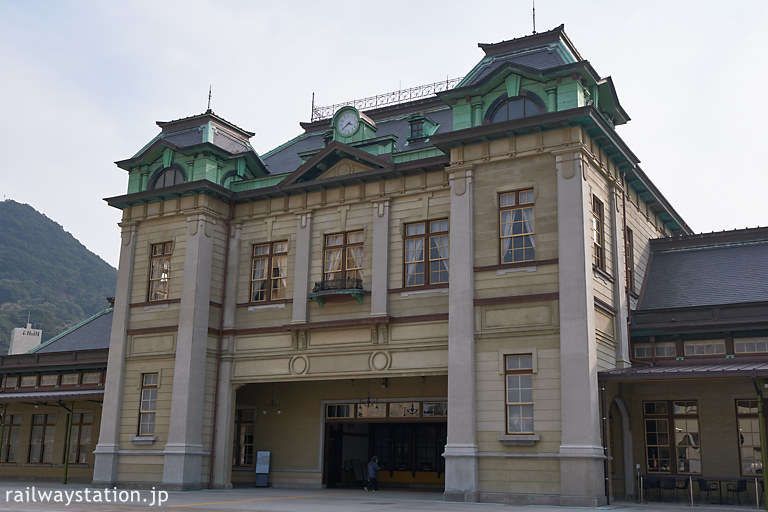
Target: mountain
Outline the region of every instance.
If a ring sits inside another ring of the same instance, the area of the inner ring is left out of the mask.
[[[34,328],[42,329],[43,342],[107,307],[106,297],[114,295],[117,270],[91,252],[58,224],[28,205],[9,200],[0,202],[0,354],[7,354],[12,328],[26,326],[28,316]]]

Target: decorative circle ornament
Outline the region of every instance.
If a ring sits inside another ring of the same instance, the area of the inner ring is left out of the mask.
[[[391,355],[387,352],[380,351],[378,352],[373,352],[370,357],[369,362],[370,368],[375,371],[381,371],[389,368],[391,361]]]
[[[291,359],[289,364],[290,370],[292,374],[299,375],[304,374],[308,370],[309,364],[308,358],[305,356],[296,356]]]

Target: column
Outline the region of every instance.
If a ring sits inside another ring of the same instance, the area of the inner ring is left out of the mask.
[[[213,235],[215,220],[204,214],[197,214],[187,217],[187,235],[182,282],[182,290],[174,367],[173,388],[168,439],[164,451],[164,463],[163,482],[170,489],[188,490],[200,488],[203,450],[202,443],[202,427],[204,407],[204,390],[208,337],[212,261],[213,255]]]
[[[614,281],[613,285],[614,302],[613,306],[616,311],[615,328],[616,358],[616,366],[620,368],[630,367],[629,341],[627,321],[628,313],[627,295],[624,220],[621,196],[623,192],[614,181],[610,186],[611,196],[610,219],[614,253],[613,264]]]
[[[448,372],[448,401],[447,442],[444,455],[446,463],[445,499],[457,501],[477,501],[478,485],[477,443],[476,436],[474,316],[473,229],[473,207],[472,166],[457,166],[448,168],[451,192],[450,201],[450,242]]]
[[[99,440],[95,451],[93,483],[109,485],[117,481],[120,423],[122,408],[125,357],[130,313],[130,291],[133,279],[136,238],[138,227],[137,223],[122,223],[121,244],[110,340]]]
[[[297,214],[296,247],[295,252],[294,275],[293,304],[292,302],[292,323],[306,323],[308,320],[308,303],[311,250],[311,217],[312,215],[310,211],[305,211]]]
[[[371,289],[371,316],[386,316],[388,312],[388,276],[389,268],[388,264],[389,256],[389,200],[373,201],[373,222],[372,267],[371,272],[372,276]]]
[[[557,193],[559,285],[561,407],[561,426],[562,434],[560,450],[561,505],[582,506],[599,506],[605,504],[603,460],[604,456],[600,440],[600,410],[598,393],[592,262],[592,242],[590,236],[591,217],[586,164],[578,151],[555,153],[557,172]]]
[[[216,404],[216,422],[213,441],[212,487],[220,489],[232,489],[231,477],[232,435],[234,421],[235,401],[231,380],[235,339],[233,335],[222,336],[221,345],[221,358],[219,362]],[[226,275],[226,289],[222,307],[223,320],[222,325],[224,330],[230,330],[236,328],[236,303],[238,278],[240,273],[241,223],[230,225],[230,234]]]

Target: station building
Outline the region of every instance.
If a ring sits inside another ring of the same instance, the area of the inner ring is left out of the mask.
[[[122,240],[102,417],[93,477],[97,484],[156,485],[177,489],[253,484],[255,452],[270,451],[270,485],[312,487],[358,485],[361,466],[375,453],[382,461],[381,483],[395,486],[435,486],[451,500],[598,506],[634,474],[610,459],[612,427],[601,420],[601,403],[629,391],[618,383],[602,394],[599,374],[631,367],[628,319],[649,269],[651,239],[691,235],[691,230],[639,166],[639,160],[616,132],[628,119],[610,77],[601,77],[560,28],[481,47],[480,61],[463,78],[314,110],[298,136],[262,156],[253,151],[251,133],[211,111],[159,124],[159,134],[130,158],[116,163],[128,176],[127,193],[106,200],[122,212]],[[645,449],[641,439],[633,449],[638,462]]]
[[[109,307],[47,341],[22,353],[0,356],[0,478],[25,481],[44,480],[88,482],[92,480],[94,460],[93,452],[98,439],[113,310]]]

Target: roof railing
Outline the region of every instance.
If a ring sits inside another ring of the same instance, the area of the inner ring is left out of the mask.
[[[361,111],[415,100],[435,95],[436,93],[448,90],[454,87],[461,81],[463,77],[443,80],[442,81],[387,93],[328,106],[315,106],[313,93],[312,108],[311,122],[332,118],[336,111],[342,107],[347,106],[353,106]]]

